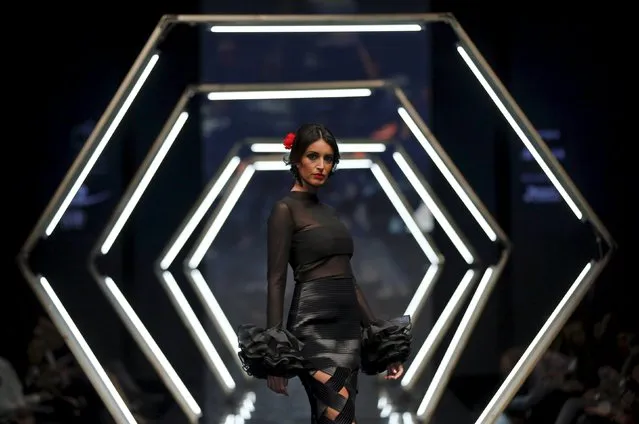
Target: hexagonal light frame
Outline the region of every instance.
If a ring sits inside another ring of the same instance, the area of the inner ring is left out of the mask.
[[[404,120],[414,124],[409,111],[416,113],[401,89],[383,81],[347,82],[284,84],[204,85],[187,88],[187,96],[209,91],[208,99],[213,100],[245,100],[287,98],[314,98],[368,96],[373,89],[391,89],[402,106],[397,111]],[[441,342],[467,297],[474,286],[479,270],[468,269],[410,365],[401,385],[409,391],[432,357],[435,349]],[[417,169],[402,148],[396,148],[393,158],[425,204],[432,210],[436,218],[463,258],[470,265],[476,263],[477,257],[466,238],[462,235]],[[226,182],[219,182],[216,176],[209,184],[205,197],[200,199],[188,217],[158,260],[158,279],[165,272],[215,199]],[[485,228],[490,228],[487,221],[494,221],[484,206],[474,206],[478,200],[471,187],[460,184],[467,184],[439,146],[433,146],[430,141],[422,137],[420,141],[430,155],[448,178],[456,183],[456,192],[462,192],[470,211]],[[225,339],[228,347],[233,351],[237,348],[235,333],[199,271],[186,272],[207,313]],[[432,289],[442,270],[443,259],[439,266],[430,266],[405,313],[415,318]],[[451,349],[456,354],[443,363],[445,374],[441,375],[435,387],[444,386],[450,377],[460,352],[467,341],[467,337],[458,341]],[[349,143],[340,145],[344,152],[358,152],[377,153],[386,149],[379,143]],[[255,153],[270,153],[281,152],[281,145],[277,147],[272,143],[256,143],[250,146]],[[185,105],[179,101],[170,118],[166,123],[164,133],[174,126]],[[226,174],[237,149],[236,145],[221,167]],[[472,329],[470,325],[462,329],[468,335]],[[147,162],[152,164],[153,156],[151,152]],[[161,151],[161,143],[152,150]],[[484,275],[488,277],[492,275],[490,268]],[[486,280],[486,284],[494,282],[497,278]],[[482,311],[477,308],[472,313],[477,315]],[[191,327],[190,332],[195,335],[198,331]],[[440,149],[444,158],[438,155],[436,149]],[[223,385],[229,385],[218,379]],[[454,177],[453,172],[460,176]]]
[[[50,236],[104,149],[159,58],[156,47],[162,37],[174,24],[212,24],[212,32],[289,32],[375,32],[420,31],[424,23],[440,22],[450,25],[458,38],[457,50],[466,64],[579,220],[591,226],[599,243],[605,243],[609,249],[586,265],[477,420],[477,424],[491,423],[512,398],[538,360],[582,299],[590,286],[608,262],[616,245],[610,234],[586,201],[547,146],[452,14],[412,14],[408,15],[182,15],[164,16],[159,22],[66,176],[25,242],[18,258],[21,271],[63,336],[101,398],[118,423],[136,422],[45,277],[34,273],[29,266],[28,257],[39,240]],[[418,411],[418,416],[429,419],[444,390],[442,382],[448,378],[486,302],[488,296],[507,259],[510,247],[508,239],[454,167],[426,126],[412,108],[404,107],[402,118],[490,238],[504,248],[499,261],[487,269],[481,280]]]

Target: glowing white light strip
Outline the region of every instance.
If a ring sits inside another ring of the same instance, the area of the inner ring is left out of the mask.
[[[475,294],[469,303],[465,313],[462,317],[458,326],[445,353],[444,354],[432,380],[417,410],[417,414],[420,418],[425,415],[428,408],[432,408],[435,404],[434,399],[438,392],[438,388],[443,382],[448,369],[448,365],[454,358],[454,356],[460,354],[458,348],[469,324],[472,314],[482,300],[482,296],[491,280],[494,270],[492,267],[485,271],[476,289]]]
[[[475,272],[472,270],[467,270],[462,279],[426,338],[410,365],[407,369],[401,383],[402,386],[407,387],[411,386],[415,379],[432,357],[446,332],[452,324],[452,319],[458,312],[461,308],[464,300],[470,292]]]
[[[434,280],[438,273],[439,268],[436,264],[432,264],[427,270],[404,313],[404,315],[409,315],[414,321],[418,312],[421,308],[424,301],[428,296],[433,288]]]
[[[196,342],[210,367],[222,383],[227,393],[233,391],[236,387],[235,382],[221,357],[211,341],[202,325],[172,274],[168,271],[164,271],[161,275],[166,288],[171,294],[171,298],[175,301],[177,308],[191,329]]]
[[[378,411],[379,409],[380,418],[387,419],[387,424],[415,424],[412,414],[408,412],[401,412],[397,410],[396,406],[392,404],[388,394],[381,392],[378,398],[377,407]]]
[[[496,392],[482,413],[476,421],[476,424],[487,423],[488,414],[494,409],[495,405],[504,394],[505,390],[512,381],[516,373],[518,373],[523,365],[533,353],[539,344],[544,335],[550,330],[550,326],[556,321],[558,316],[566,307],[570,300],[592,268],[592,264],[588,263],[582,270],[574,282],[550,315],[531,343],[529,345]]]
[[[218,302],[205,279],[197,269],[190,270],[190,275],[198,296],[206,307],[206,311],[224,337],[227,345],[232,352],[236,353],[240,351],[237,336],[232,326],[223,311],[221,306]],[[243,367],[238,355],[232,355],[240,368]]]
[[[215,25],[211,27],[210,31],[214,33],[344,33],[385,32],[418,32],[423,30],[422,26],[418,24],[356,24],[352,25],[244,25],[240,26],[228,25]]]
[[[190,115],[186,112],[182,112],[179,116],[172,128],[156,153],[137,186],[135,188],[130,198],[122,210],[111,230],[105,238],[100,250],[103,255],[107,254],[134,210],[143,194],[146,190],[183,127]]]
[[[535,147],[503,103],[499,98],[492,87],[483,75],[477,66],[462,46],[457,46],[457,51],[499,110],[536,161],[565,201],[577,218],[581,220],[583,216],[582,212],[551,170]]]
[[[206,213],[210,208],[230,179],[241,161],[239,157],[236,156],[231,158],[218,178],[211,187],[198,206],[193,214],[159,263],[161,269],[165,270],[169,268],[184,245],[200,223]]]
[[[430,263],[435,265],[440,263],[439,257],[420,229],[419,226],[400,198],[397,192],[393,190],[390,182],[378,164],[371,164],[371,170],[373,174],[391,202],[395,207],[398,213],[422,250],[424,252]]]
[[[420,181],[418,177],[414,172],[402,154],[398,152],[394,152],[392,157],[416,191],[424,203],[432,213],[434,217],[456,248],[460,254],[468,264],[472,264],[475,260],[472,254],[455,230],[437,204]]]
[[[243,424],[252,417],[255,407],[256,396],[254,392],[248,392],[246,395],[239,403],[236,413],[232,414],[228,414],[224,419],[221,424]]]
[[[444,162],[438,154],[424,134],[420,130],[418,126],[405,109],[401,107],[397,109],[400,116],[414,136],[424,149],[463,203],[480,226],[492,242],[497,240],[497,235],[472,201],[464,189],[451,172],[446,166]]]
[[[47,237],[51,235],[87,177],[105,148],[142,87],[159,59],[159,55],[155,54],[150,59],[118,111],[114,118],[85,165],[81,171],[49,223],[44,230]]]
[[[386,145],[382,143],[338,143],[338,148],[341,153],[381,153],[386,151]],[[280,143],[253,143],[251,146],[251,151],[255,153],[285,153],[289,151]]]
[[[342,98],[369,97],[372,93],[371,89],[365,88],[360,88],[356,89],[319,89],[297,90],[254,91],[220,92],[212,92],[207,95],[208,99],[212,101],[228,101],[251,100],[265,100],[288,99],[309,99],[332,98]]]
[[[191,412],[192,416],[200,417],[203,412],[181,379],[135,312],[111,277],[104,277],[104,282],[107,288],[119,306],[119,310],[126,315],[124,322],[129,324],[129,330],[132,332],[137,343],[147,356],[152,356],[161,368],[158,372],[159,376],[163,380],[178,402],[182,403]]]
[[[190,257],[187,262],[189,268],[194,269],[198,267],[215,238],[248,184],[256,170],[253,165],[247,165],[244,169],[237,182],[227,197],[225,202],[220,208],[217,216],[211,223],[204,234],[204,236]]]
[[[104,387],[113,402],[109,402],[103,399],[106,407],[119,424],[137,424],[136,420],[123,399],[111,381],[95,355],[77,327],[48,281],[45,277],[39,276],[38,282],[47,294],[53,306],[57,311],[59,316],[77,341],[82,352],[73,352],[76,357],[85,357],[91,369],[85,371],[88,377],[99,378],[100,384],[94,381],[94,385]],[[69,344],[69,348],[73,350],[74,345]],[[85,361],[78,361],[82,365]]]

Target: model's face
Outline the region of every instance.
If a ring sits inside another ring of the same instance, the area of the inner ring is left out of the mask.
[[[327,180],[334,166],[334,152],[330,145],[321,138],[310,145],[304,153],[300,161],[297,165],[299,175],[304,183],[316,188],[322,186]]]

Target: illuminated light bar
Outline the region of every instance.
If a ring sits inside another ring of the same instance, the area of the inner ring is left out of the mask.
[[[233,393],[236,388],[236,384],[224,362],[209,337],[194,311],[180,288],[172,273],[168,271],[164,271],[161,275],[161,279],[166,289],[170,294],[170,298],[173,302],[175,307],[207,363],[208,367],[214,374],[220,383],[225,393],[229,394]]]
[[[33,276],[36,294],[40,297],[44,294],[47,298],[47,303],[43,302],[51,317],[54,324],[59,330],[70,350],[77,359],[80,366],[104,403],[109,412],[118,424],[138,424],[132,413],[93,352],[48,281],[44,276]]]
[[[422,400],[417,411],[419,418],[430,420],[434,413],[434,409],[437,405],[442,392],[440,388],[443,384],[444,387],[452,374],[454,367],[463,351],[459,346],[464,345],[471,333],[474,326],[471,321],[474,316],[473,312],[478,309],[481,309],[488,299],[488,295],[496,279],[492,278],[493,268],[488,268],[484,273],[473,296],[470,301],[466,311],[462,317],[460,322],[445,353]]]
[[[338,143],[338,146],[340,153],[382,153],[386,151],[386,145],[383,143]],[[280,143],[252,143],[250,147],[253,153],[285,153],[290,152]]]
[[[159,59],[159,54],[154,54],[149,60],[126,97],[110,121],[109,125],[81,170],[75,178],[70,188],[64,197],[60,205],[50,219],[45,230],[45,235],[50,236],[69,206],[111,139],[116,130]],[[98,131],[100,129],[97,125],[87,143],[91,142],[93,138],[98,136]],[[80,157],[77,160],[79,163]]]
[[[501,251],[500,261],[486,269],[462,317],[462,322],[458,325],[454,336],[447,348],[447,353],[438,364],[434,379],[430,383],[420,405],[418,413],[420,419],[427,421],[441,399],[454,370],[475,326],[483,311],[487,300],[508,259],[510,250],[510,242],[503,231],[441,146],[439,142],[424,122],[401,89],[395,87],[395,94],[401,105],[398,109],[398,113],[408,128],[489,239],[500,247]],[[419,361],[410,364],[415,369],[401,387],[408,391],[415,382],[417,371],[427,365]],[[403,163],[409,160],[395,155],[394,159],[402,169],[406,169]],[[452,314],[441,320],[442,326],[449,326],[454,318]],[[453,309],[453,302],[461,302],[459,298],[449,300],[449,310]],[[428,337],[437,338],[442,337],[432,330]],[[466,281],[462,280],[457,289],[462,290]],[[449,227],[449,237],[453,233]],[[423,190],[416,189],[423,195]],[[414,178],[407,174],[409,180]],[[465,252],[462,256],[469,258]],[[473,303],[473,298],[479,300]],[[457,248],[462,246],[459,242]]]
[[[254,392],[248,392],[238,403],[235,413],[227,414],[221,424],[230,424],[245,423],[252,418],[255,407],[256,396]]]
[[[461,309],[465,301],[470,294],[474,286],[476,279],[476,271],[468,269],[462,279],[424,341],[407,369],[401,381],[402,386],[408,388],[413,386],[417,378],[432,358],[453,322],[454,318]]]
[[[406,157],[401,152],[394,152],[393,158],[410,183],[416,191],[420,198],[431,212],[438,223],[469,266],[475,262],[475,258],[467,243],[465,243],[460,235],[446,216],[438,204],[439,202],[435,201],[433,193],[427,189],[425,184],[421,181],[413,165],[409,163]]]
[[[579,221],[590,224],[598,242],[604,240],[610,250],[602,252],[587,266],[545,323],[540,332],[527,348],[518,365],[514,368],[481,415],[477,424],[490,424],[513,398],[531,371],[534,364],[542,357],[544,350],[556,336],[569,317],[570,312],[583,297],[585,292],[608,262],[616,245],[608,231],[579,191],[532,124],[458,22],[450,21],[451,27],[459,39],[456,49],[461,58],[518,137],[553,185],[568,207]]]
[[[187,120],[189,115],[187,112],[182,112],[152,157],[151,162],[141,176],[137,184],[132,187],[132,192],[125,194],[124,198],[128,199],[124,204],[123,208],[114,223],[110,226],[110,230],[107,234],[100,248],[100,252],[103,256],[107,254],[125,225],[151,181],[183,127]]]
[[[190,90],[185,90],[145,159],[120,201],[111,220],[104,230],[96,245],[100,246],[99,254],[105,255],[109,252],[162,163],[171,148],[177,139],[189,116],[184,110],[192,94]],[[137,343],[158,373],[191,421],[196,423],[201,414],[201,410],[143,324],[117,287],[111,277],[101,277],[93,265],[91,273],[101,286],[107,285],[107,296]],[[236,385],[224,363],[172,274],[161,268],[162,272],[156,273],[173,306],[182,320],[204,358],[207,365],[220,382],[225,393],[229,394],[235,390]],[[202,202],[202,207],[191,214],[191,218],[168,250],[164,252],[162,261],[169,266],[198,222],[219,193],[239,162],[239,158],[232,157],[227,164],[227,169],[210,189]]]
[[[426,237],[402,200],[398,191],[394,189],[389,180],[389,175],[383,171],[379,164],[374,163],[370,169],[385,193],[395,208],[407,227],[407,228],[428,259],[431,264],[437,265],[442,262],[440,254],[436,252],[431,242]]]
[[[404,107],[400,107],[397,111],[400,116],[411,132],[424,149],[433,162],[468,210],[479,225],[484,231],[491,241],[497,241],[498,237],[495,231],[472,200],[464,187],[453,174],[440,155],[433,147],[432,141],[428,139]]]
[[[552,171],[537,149],[498,96],[465,49],[458,45],[457,51],[478,81],[520,139],[556,189],[574,214],[580,221],[583,217],[583,213]]]
[[[378,32],[418,32],[423,30],[423,26],[419,24],[376,24],[330,25],[272,25],[266,24],[264,25],[213,25],[209,30],[214,33],[355,33]]]
[[[117,305],[116,311],[125,325],[127,329],[144,354],[150,361],[184,413],[188,416],[190,422],[196,422],[202,415],[202,410],[181,379],[146,328],[111,277],[103,277],[103,290],[113,305]]]
[[[175,259],[233,175],[241,160],[235,153],[237,149],[233,149],[227,157],[227,159],[213,179],[209,182],[156,262],[155,272],[172,302],[185,326],[194,340],[208,367],[214,375],[225,393],[230,394],[238,387],[227,367],[176,281],[172,273],[168,271]],[[207,310],[215,310],[214,305],[210,304],[210,298],[215,299],[208,286],[203,286],[189,276],[189,281],[193,284],[197,294]],[[237,357],[236,361],[241,368],[241,363]]]
[[[289,99],[310,99],[333,98],[344,98],[369,97],[372,93],[371,89],[365,88],[355,88],[351,89],[318,89],[296,90],[286,90],[244,91],[212,92],[208,94],[207,98],[212,101],[228,101],[251,100],[266,100]]]
[[[189,213],[188,218],[177,235],[167,249],[163,254],[159,263],[161,269],[166,270],[170,267],[176,257],[202,220],[232,176],[241,161],[237,155],[228,160],[221,173],[215,178],[211,182],[205,191],[205,194],[197,203],[194,210]]]
[[[207,282],[198,270],[188,270],[186,275],[194,288],[196,294],[205,308],[205,312],[221,334],[226,345],[233,354],[232,358],[240,370],[242,368],[242,363],[237,354],[239,351],[239,343],[233,327],[230,323],[221,306],[217,300]],[[217,371],[220,375],[223,386],[228,387],[228,380],[221,371],[226,368],[218,367]],[[249,379],[249,376],[243,373],[244,377]]]
[[[202,416],[202,410],[141,320],[111,277],[107,275],[101,275],[95,265],[96,256],[108,254],[163,162],[189,117],[188,113],[184,109],[190,97],[189,93],[184,92],[169,118],[166,122],[145,159],[120,200],[108,222],[97,241],[90,259],[90,273],[102,290],[138,346],[154,368],[178,404],[191,422],[195,422]]]
[[[561,330],[564,324],[574,312],[588,291],[593,274],[600,271],[601,266],[590,261],[582,270],[532,341],[502,383],[474,424],[486,424],[493,423],[515,395],[517,389],[522,385],[525,378],[532,370],[537,363],[537,359],[546,352]]]
[[[404,310],[404,315],[409,315],[413,321],[423,306],[424,301],[426,300],[434,287],[434,284],[442,270],[440,266],[436,265],[431,265],[427,270],[405,311]]]
[[[412,309],[412,316],[418,314],[423,304],[425,297],[432,288],[435,278],[439,274],[437,265],[443,262],[443,258],[433,245],[431,240],[420,231],[405,203],[392,182],[388,172],[383,169],[381,165],[369,159],[342,159],[338,165],[340,170],[351,169],[370,169],[385,193],[401,217],[418,244],[431,263],[414,297],[411,301]],[[286,171],[290,168],[280,160],[259,160],[246,165],[230,190],[211,218],[189,254],[185,260],[186,272],[197,286],[208,287],[204,279],[197,269],[200,265],[204,257],[255,173],[259,171]],[[237,336],[228,321],[218,303],[213,297],[207,301],[209,312],[219,331],[223,335],[228,348],[235,353],[238,345]]]
[[[379,415],[385,424],[417,424],[410,412],[402,412],[397,406],[393,405],[391,398],[386,391],[381,391],[378,396],[377,407],[379,411]]]
[[[462,306],[474,286],[478,272],[471,269],[466,271],[460,283],[421,346],[418,352],[408,366],[405,374],[401,381],[402,387],[406,390],[411,390],[449,329]],[[432,214],[436,221],[444,231],[466,262],[470,265],[475,262],[475,256],[469,243],[455,226],[442,205],[410,159],[399,150],[393,153],[393,158],[398,166]],[[421,293],[431,288],[426,282],[419,287],[405,313],[412,316],[417,306],[415,302],[425,299],[428,293]]]
[[[51,236],[70,205],[91,172],[121,123],[124,117],[158,62],[159,56],[155,51],[155,44],[162,31],[156,28],[103,114],[95,126],[87,141],[30,234],[25,243],[19,257],[19,261],[22,271],[54,323],[63,336],[75,358],[86,373],[89,380],[117,424],[135,423],[136,420],[106,374],[84,338],[73,322],[66,309],[45,278],[34,276],[27,265],[28,257],[38,239]]]

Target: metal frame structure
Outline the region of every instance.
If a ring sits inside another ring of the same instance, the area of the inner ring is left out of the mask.
[[[441,342],[482,272],[477,254],[455,224],[424,178],[401,147],[396,147],[392,157],[422,200],[432,212],[465,261],[474,268],[467,271],[412,362],[403,381],[406,390],[410,390],[431,359],[435,349]],[[163,134],[167,134],[178,125],[186,103],[185,99],[195,95],[209,93],[209,99],[218,100],[243,100],[260,98],[325,97],[322,93],[329,93],[332,98],[355,93],[366,95],[362,90],[390,89],[401,106],[397,111],[403,119],[414,124],[410,110],[415,115],[414,109],[401,89],[385,81],[353,82],[216,85],[205,84],[187,88],[165,125]],[[232,172],[240,163],[238,152],[240,146],[234,146],[216,176],[211,180],[156,262],[156,273],[165,286],[170,285],[169,291],[182,298],[173,276],[168,269],[177,255],[232,176]],[[232,352],[237,349],[236,334],[195,263],[190,264],[186,275],[205,308],[206,313],[222,335],[226,345]],[[457,192],[469,193],[466,198],[478,199],[472,189],[463,179],[441,147],[431,142],[432,134],[422,121],[429,139],[422,138],[421,143],[438,165],[449,177],[466,184],[462,189],[458,182]],[[415,319],[442,272],[443,257],[437,259],[432,254],[429,259],[438,264],[429,268],[405,312]],[[341,145],[343,152],[381,152],[380,144],[356,140]],[[215,364],[216,375],[225,390],[235,389],[234,382],[219,359],[208,360],[209,365]],[[458,359],[453,357],[443,363],[446,374],[441,374],[434,387],[445,387]],[[251,149],[256,153],[282,152],[281,148],[262,139],[251,144]],[[148,156],[146,163],[151,165],[163,147],[166,137],[160,136]],[[185,323],[198,344],[203,349],[202,333],[198,323]],[[474,208],[474,214],[481,216],[484,222],[495,222],[485,207],[470,203]],[[468,337],[456,343],[456,350],[462,350]],[[468,324],[464,329],[465,334],[470,334],[472,327]],[[183,310],[180,314],[185,321],[187,314]],[[176,301],[171,294],[173,304],[185,303]],[[238,357],[232,356],[240,367]],[[199,264],[203,254],[195,261]],[[472,313],[479,315],[477,308]],[[454,171],[459,177],[452,177]],[[147,167],[139,172],[147,172]]]
[[[174,25],[185,24],[211,25],[212,32],[250,32],[254,33],[275,32],[375,32],[420,31],[425,23],[443,23],[450,26],[458,38],[457,51],[470,70],[578,219],[592,228],[598,242],[607,246],[608,250],[589,261],[477,420],[476,424],[490,424],[510,401],[527,376],[609,260],[616,246],[612,237],[524,114],[458,22],[451,14],[409,14],[401,15],[167,15],[160,20],[60,185],[25,242],[18,259],[23,274],[56,325],[117,423],[131,423],[135,420],[112,384],[45,277],[32,271],[28,261],[30,253],[41,239],[51,235],[76,194],[109,142],[133,101],[160,58],[157,48],[160,41]],[[454,366],[508,257],[510,246],[508,239],[463,178],[411,105],[397,93],[402,107],[397,110],[404,121],[490,239],[503,249],[498,262],[487,268],[467,308],[421,405],[417,415],[428,420],[432,415]],[[191,420],[197,419],[197,408],[172,374],[164,379]],[[112,302],[118,295],[117,286],[100,277],[101,285]],[[157,352],[152,352],[153,343],[147,337],[143,350],[149,358],[161,358]],[[162,372],[169,370],[167,363],[162,364]],[[137,327],[138,335],[143,336],[144,331]],[[221,86],[211,85],[213,92]],[[116,221],[112,221],[114,226],[121,225]],[[174,132],[168,131],[167,138]]]

